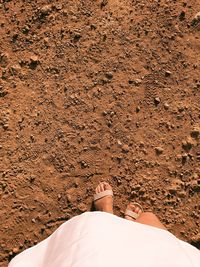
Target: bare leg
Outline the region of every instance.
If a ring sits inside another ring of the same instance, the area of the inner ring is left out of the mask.
[[[140,215],[135,221],[140,223],[156,227],[162,229],[167,230],[166,228],[161,222],[155,214],[151,212],[142,212]]]
[[[135,204],[130,203],[129,205],[128,203],[127,209],[132,211],[138,214],[138,218],[137,219],[133,219],[132,217],[125,215],[125,217],[127,220],[131,220],[136,222],[148,225],[158,228],[162,229],[167,230],[166,228],[161,222],[156,215],[151,212],[142,212],[142,211],[139,207],[134,205]]]

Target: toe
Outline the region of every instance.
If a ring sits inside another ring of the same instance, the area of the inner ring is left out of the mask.
[[[127,210],[132,210],[130,211],[134,212],[138,214],[138,217],[142,212],[141,208],[136,204],[138,203],[134,203],[130,202],[127,206]],[[125,219],[131,220],[134,221],[136,220],[131,217],[127,215],[125,215]]]
[[[142,212],[142,210],[140,208],[138,214],[139,216]]]
[[[134,209],[134,204],[133,206],[130,202],[127,206],[127,210],[129,210],[133,211]]]
[[[96,194],[100,193],[100,185],[98,185],[95,191],[96,191]]]
[[[132,211],[135,211],[135,207],[136,208],[134,204],[132,203],[130,203],[129,206]]]
[[[135,211],[134,209],[135,213],[137,213],[139,212],[139,207],[135,207]]]
[[[104,181],[104,186],[105,190],[112,190],[112,188],[109,183],[105,182]]]
[[[100,192],[102,192],[106,189],[104,189],[104,184],[102,183],[98,186],[100,186]]]

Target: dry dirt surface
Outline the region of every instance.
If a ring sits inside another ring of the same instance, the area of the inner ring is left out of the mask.
[[[0,0],[0,7],[0,190],[0,266],[4,267],[13,256],[46,238],[61,224],[72,217],[90,209],[94,190],[99,181],[106,180],[112,184],[115,195],[115,214],[122,216],[127,203],[134,199],[142,204],[145,210],[153,210],[160,218],[169,230],[181,239],[200,247],[200,145],[200,2],[196,0],[185,1],[167,0],[110,0],[96,1],[82,0],[78,1],[50,0]]]

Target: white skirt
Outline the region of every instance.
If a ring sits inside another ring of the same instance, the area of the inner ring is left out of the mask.
[[[126,220],[111,214],[102,212],[87,212],[75,217],[63,224],[49,237],[35,246],[24,251],[18,255],[10,262],[9,267],[124,267],[200,267],[200,254],[199,250],[187,243],[178,239],[168,231]]]

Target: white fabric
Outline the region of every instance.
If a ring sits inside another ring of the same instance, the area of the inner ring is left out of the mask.
[[[107,213],[101,212],[88,212],[75,217],[63,224],[49,237],[35,246],[26,250],[17,256],[10,262],[9,267],[200,267],[200,253],[198,249],[178,239],[173,235],[167,231],[148,226],[135,222],[129,221]]]

